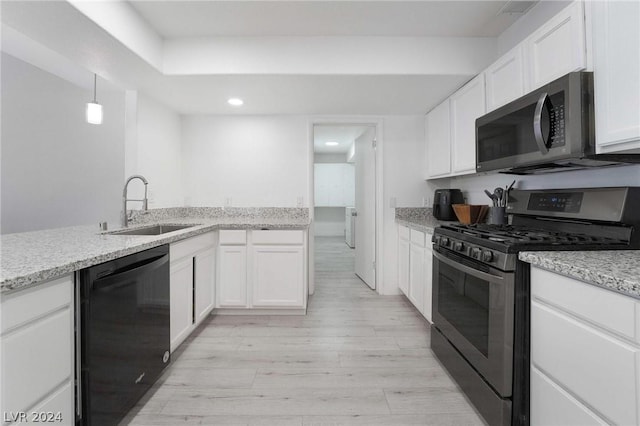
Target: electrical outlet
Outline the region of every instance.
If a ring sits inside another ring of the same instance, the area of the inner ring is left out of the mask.
[[[397,201],[396,197],[390,197],[389,203],[389,207],[392,208],[396,208],[397,204]]]
[[[303,207],[304,201],[304,197],[300,196],[298,196],[297,199],[297,207],[299,208]]]
[[[227,197],[225,198],[225,202],[224,206],[227,207],[231,207],[232,205],[232,199],[231,197]]]

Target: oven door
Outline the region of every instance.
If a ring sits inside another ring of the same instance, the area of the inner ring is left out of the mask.
[[[483,377],[502,398],[509,398],[512,394],[513,354],[514,310],[514,272],[504,272],[438,247],[433,248],[433,323],[457,350]]]

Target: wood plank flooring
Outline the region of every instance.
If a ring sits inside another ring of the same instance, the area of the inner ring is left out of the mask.
[[[138,426],[181,425],[275,425],[280,426],[395,425],[484,425],[457,386],[434,358],[429,348],[429,325],[403,296],[379,296],[353,274],[354,253],[341,238],[319,237],[316,241],[316,292],[310,299],[307,316],[213,316],[174,353],[172,363],[157,383],[121,424]]]

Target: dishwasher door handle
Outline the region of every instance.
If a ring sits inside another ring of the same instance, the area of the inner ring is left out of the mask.
[[[132,267],[118,270],[111,274],[99,278],[94,281],[93,286],[93,291],[109,291],[130,284],[130,279],[131,277],[144,274],[149,271],[157,268],[167,262],[168,262],[168,254],[151,258],[142,263],[132,265]]]

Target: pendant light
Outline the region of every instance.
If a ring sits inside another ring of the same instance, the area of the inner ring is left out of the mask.
[[[96,98],[96,92],[97,76],[98,75],[94,74],[94,94],[93,101],[86,104],[86,119],[88,123],[98,125],[102,123],[103,117],[103,108],[101,104],[97,103]]]

